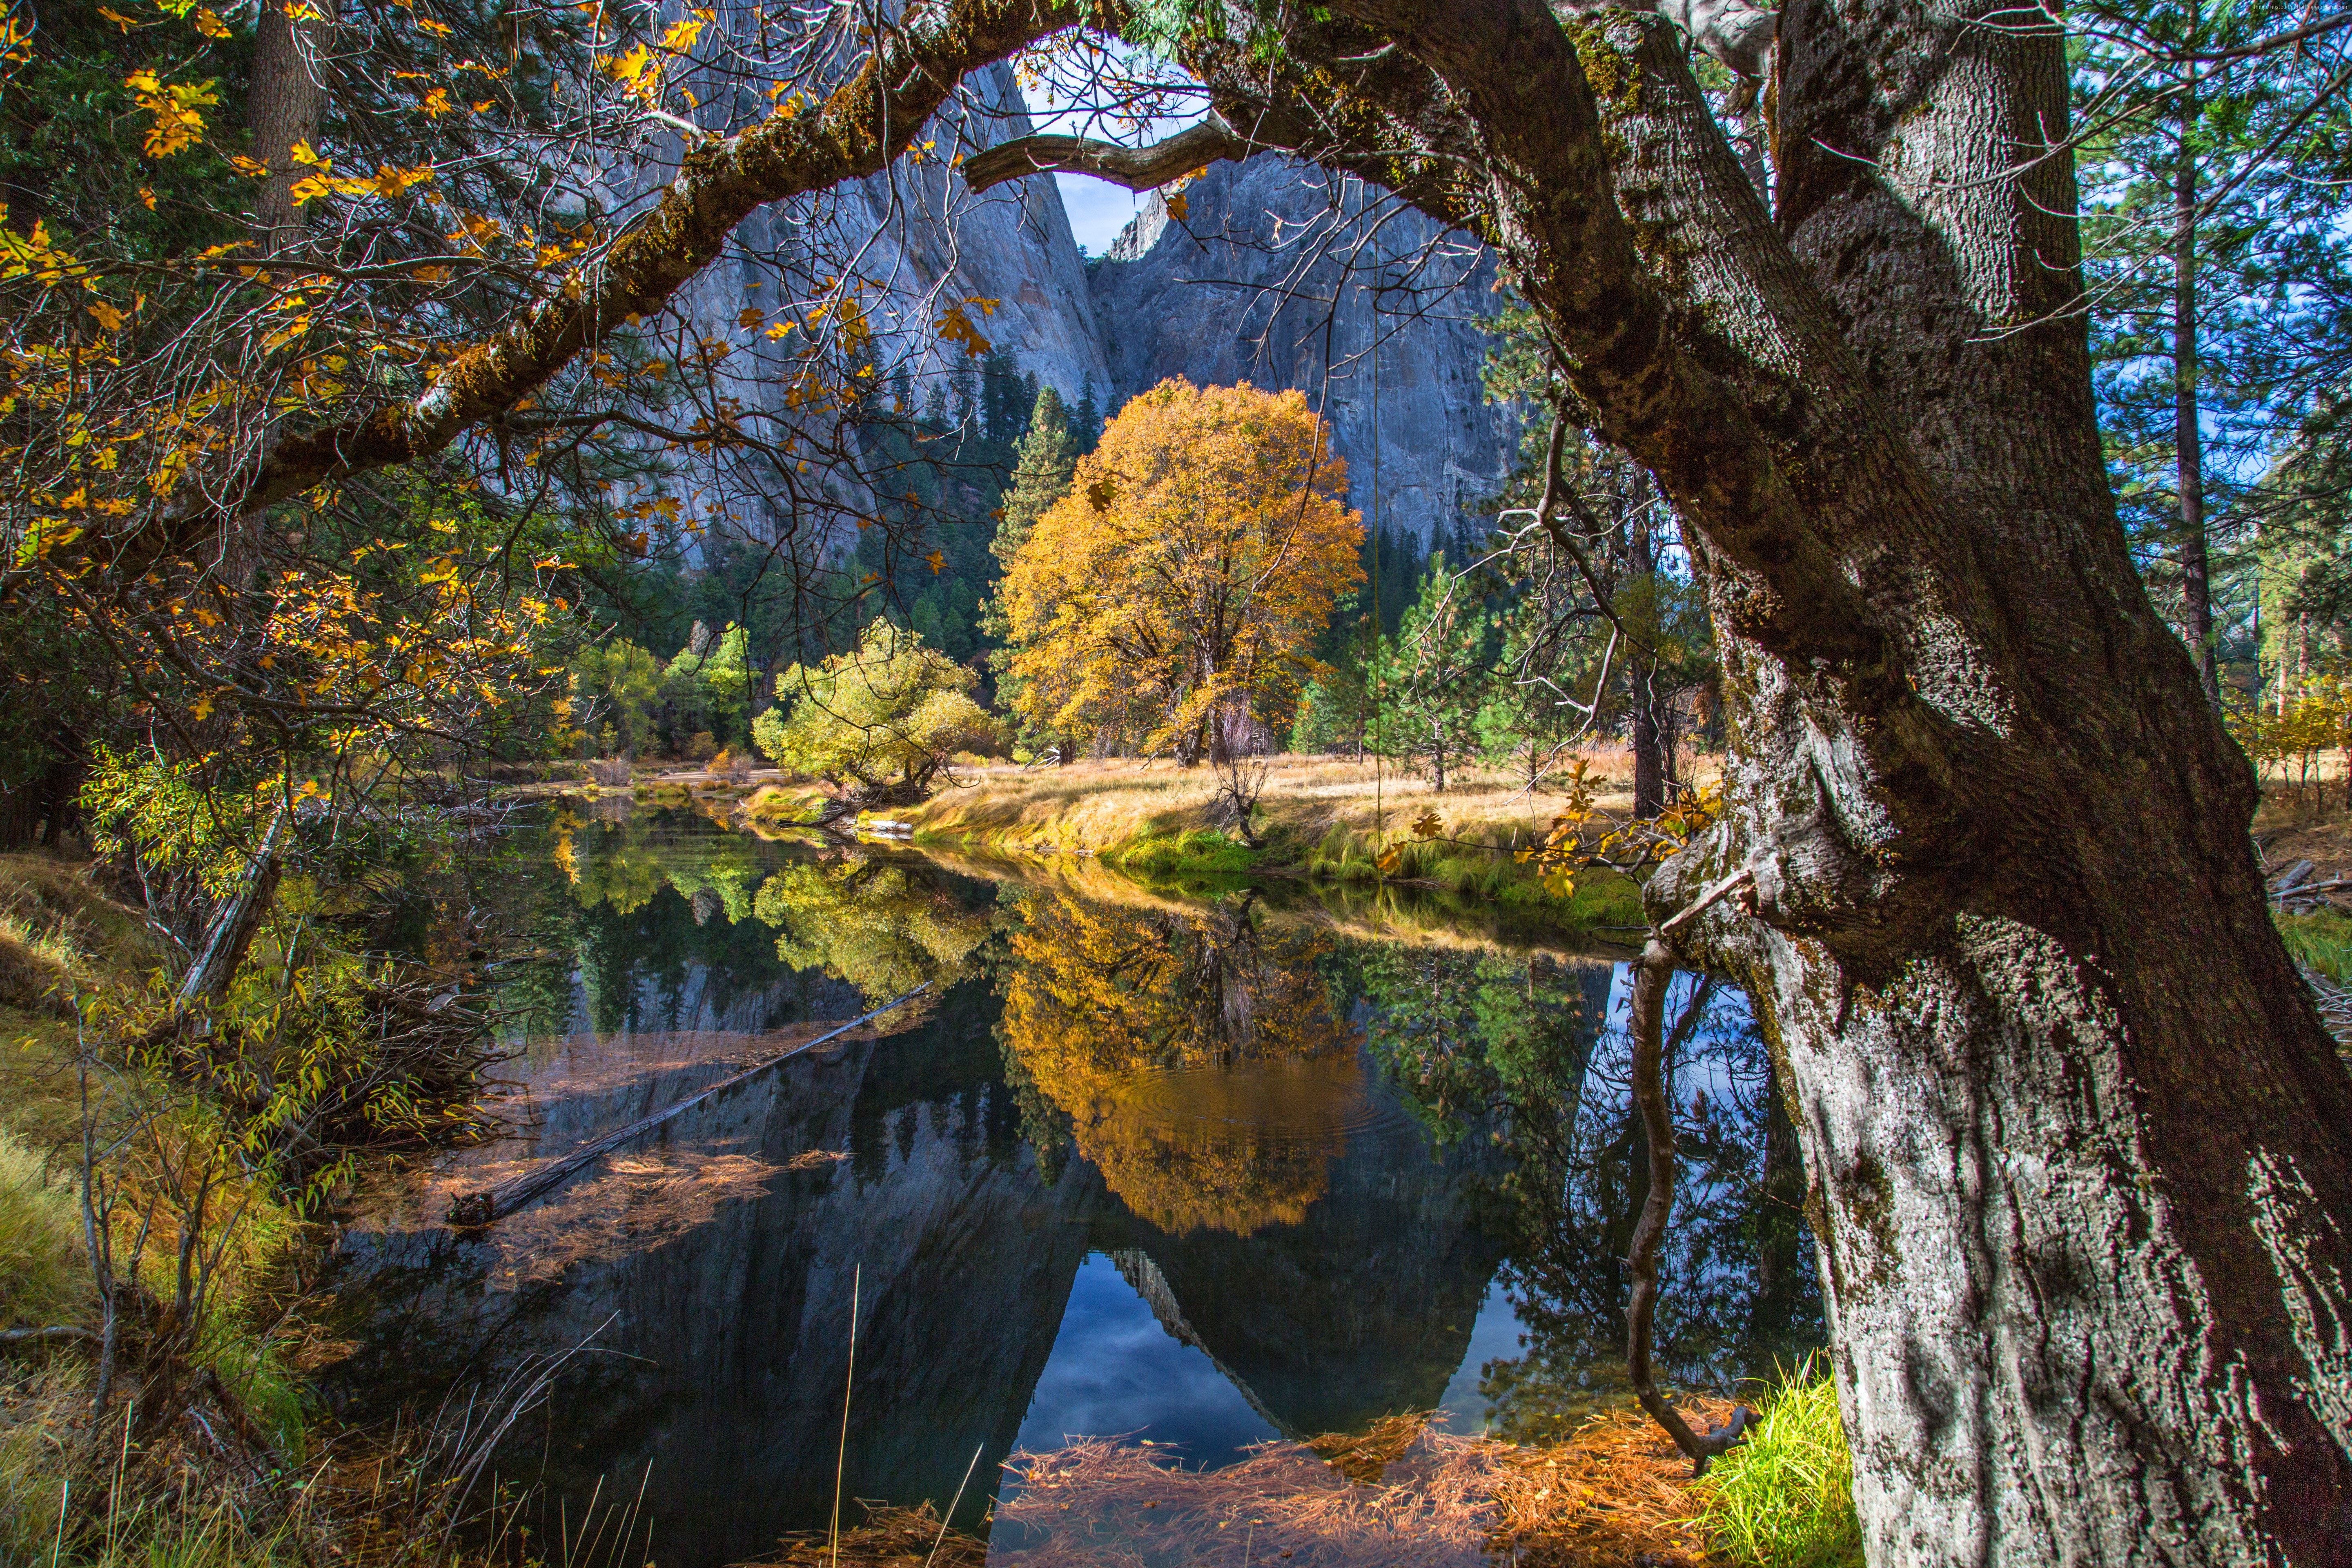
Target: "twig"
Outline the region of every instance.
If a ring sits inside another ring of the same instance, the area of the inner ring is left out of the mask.
[[[1753,884],[1753,869],[1744,868],[1707,887],[1695,900],[1664,922],[1658,929],[1658,937],[1670,943],[1675,935],[1697,916],[1729,893]]]
[[[77,1326],[63,1325],[31,1328],[20,1328],[0,1331],[0,1347],[72,1342],[103,1345],[105,1336],[97,1331]]]
[[[930,1568],[950,1527],[950,1522],[984,1447],[984,1443],[976,1447],[974,1454],[946,1512],[942,1517],[939,1534],[925,1559],[924,1568]]]
[[[845,1466],[845,1447],[851,1410],[851,1398],[854,1388],[855,1355],[862,1277],[862,1262],[854,1268],[852,1313],[850,1322],[848,1368],[845,1373],[844,1412],[836,1461],[836,1479],[829,1533],[832,1568],[838,1568],[838,1535],[839,1511]]]

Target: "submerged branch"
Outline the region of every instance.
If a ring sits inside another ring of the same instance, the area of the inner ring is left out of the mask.
[[[698,1092],[595,1141],[573,1153],[497,1188],[460,1194],[448,1207],[447,1220],[453,1226],[475,1229],[494,1223],[565,1182],[602,1156],[724,1090],[888,1013],[930,987],[928,980],[889,1002],[825,1033],[724,1079]]]

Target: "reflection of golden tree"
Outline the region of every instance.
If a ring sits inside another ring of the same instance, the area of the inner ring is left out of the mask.
[[[1343,1142],[1346,1116],[1332,1108],[1360,1103],[1364,1090],[1353,1032],[1334,1016],[1316,961],[1322,941],[1307,932],[1276,933],[1261,929],[1248,908],[1146,913],[1085,904],[1056,893],[1030,898],[1011,942],[1013,963],[1003,1014],[1005,1043],[1038,1089],[1073,1119],[1076,1144],[1136,1214],[1171,1231],[1207,1226],[1247,1234],[1273,1223],[1297,1223],[1327,1185],[1328,1161]]]
[[[796,863],[774,874],[760,888],[752,909],[759,919],[780,929],[776,945],[780,959],[796,968],[818,968],[857,985],[871,1002],[885,1000],[929,979],[940,994],[962,977],[967,958],[988,932],[987,916],[963,908],[951,894],[897,868],[854,857],[845,860]]]

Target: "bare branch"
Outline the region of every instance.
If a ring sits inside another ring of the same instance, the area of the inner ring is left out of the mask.
[[[1034,135],[1010,140],[968,159],[962,168],[967,184],[976,194],[1012,180],[1043,173],[1080,173],[1139,192],[1160,188],[1216,161],[1242,161],[1255,149],[1214,115],[1149,148],[1133,148],[1083,137],[1053,134]]]

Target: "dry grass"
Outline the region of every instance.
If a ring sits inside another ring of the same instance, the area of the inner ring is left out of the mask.
[[[919,808],[901,814],[923,836],[958,838],[1002,852],[1041,854],[1101,853],[1137,839],[1208,827],[1217,777],[1209,768],[1181,769],[1171,762],[1080,762],[1063,768],[993,767],[971,773]],[[1540,836],[1558,808],[1556,795],[1523,792],[1496,770],[1467,769],[1441,795],[1426,779],[1339,757],[1284,755],[1268,759],[1269,773],[1259,804],[1268,834],[1301,846],[1319,841],[1336,829],[1399,831],[1424,811],[1435,810],[1453,832],[1518,831]],[[1609,809],[1630,809],[1630,763],[1622,750],[1592,752],[1592,771],[1604,781],[1601,805]]]
[[[986,1542],[961,1531],[941,1532],[940,1517],[929,1503],[912,1509],[858,1500],[867,1512],[863,1523],[840,1532],[837,1559],[856,1568],[985,1568],[991,1558]],[[742,1568],[828,1568],[836,1559],[827,1534],[819,1531],[786,1538],[772,1565],[745,1564]]]
[[[950,1531],[936,1563],[959,1568],[1481,1568],[1502,1560],[1524,1568],[1701,1568],[1706,1560],[1687,1463],[1640,1411],[1629,1408],[1597,1416],[1559,1446],[1522,1447],[1430,1430],[1426,1415],[1391,1417],[1360,1434],[1260,1445],[1242,1462],[1210,1471],[1189,1469],[1165,1447],[1107,1438],[1086,1438],[1045,1454],[1015,1454],[988,1541]],[[856,1568],[919,1568],[940,1535],[940,1519],[928,1504],[916,1510],[870,1506],[866,1523],[841,1535],[839,1560]],[[786,1541],[776,1564],[814,1568],[833,1559],[821,1531]],[[1700,1400],[1697,1411],[1712,1423],[1727,1418],[1729,1403]]]

